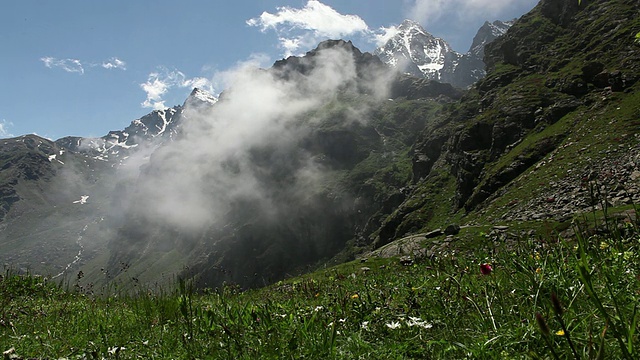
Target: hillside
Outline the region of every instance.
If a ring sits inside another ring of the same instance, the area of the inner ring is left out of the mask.
[[[532,11],[516,21],[508,31],[485,48],[486,77],[464,93],[440,83],[387,72],[381,61],[342,40],[326,41],[304,56],[280,60],[270,69],[237,73],[236,82],[211,107],[188,114],[170,139],[154,143],[118,177],[120,156],[114,163],[33,135],[2,141],[0,191],[3,212],[1,249],[25,269],[36,258],[35,270],[59,277],[22,276],[9,270],[0,278],[0,347],[5,357],[130,358],[555,358],[638,358],[638,308],[640,280],[637,205],[640,201],[640,46],[635,37],[640,30],[640,3],[634,0],[542,0]]]
[[[633,40],[639,26],[637,17],[638,3],[633,1],[594,1],[578,3],[567,1],[542,1],[537,7],[517,21],[505,36],[487,46],[485,61],[488,65],[488,75],[466,94],[458,104],[450,106],[446,114],[435,121],[437,130],[425,130],[413,148],[413,192],[370,238],[380,245],[413,232],[421,232],[446,226],[453,221],[462,223],[550,220],[568,221],[574,213],[593,209],[590,197],[594,190],[607,196],[609,204],[619,206],[638,200],[638,118],[640,102],[638,91],[640,45]]]

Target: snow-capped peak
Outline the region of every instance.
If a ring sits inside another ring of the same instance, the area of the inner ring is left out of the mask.
[[[501,21],[497,20],[492,23],[486,21],[483,25],[478,31],[473,40],[473,42],[469,50],[470,53],[476,53],[476,55],[482,57],[484,54],[484,46],[499,37],[505,34],[507,31],[513,24],[516,20],[508,21]]]
[[[409,75],[450,83],[455,86],[463,88],[469,86],[484,75],[484,67],[483,58],[485,45],[505,33],[514,21],[505,22],[497,21],[491,23],[487,22],[480,28],[471,48],[467,54],[461,54],[453,50],[445,40],[435,37],[424,29],[418,22],[411,20],[404,20],[399,26],[391,28],[394,32],[389,32],[384,45],[375,50],[375,54],[385,63]]]
[[[387,40],[383,46],[377,49],[375,53],[380,57],[382,61],[405,72],[415,76],[431,78],[432,79],[440,79],[440,75],[439,71],[444,67],[446,55],[453,51],[447,42],[430,34],[417,22],[410,20],[405,20],[396,29],[395,35]]]
[[[492,33],[495,37],[499,37],[505,34],[510,27],[514,24],[515,20],[507,21],[501,21],[497,20],[492,23],[486,22],[486,23],[490,28],[492,32]]]
[[[215,104],[219,100],[215,96],[208,92],[199,88],[194,88],[189,96],[185,102],[185,106],[195,100],[201,103],[205,103],[211,105]]]
[[[406,19],[396,28],[400,31],[412,31],[424,34],[428,34],[425,30],[420,24],[419,22],[413,20],[407,19]]]

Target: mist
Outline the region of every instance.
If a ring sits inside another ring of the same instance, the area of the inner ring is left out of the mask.
[[[129,217],[139,217],[189,232],[201,232],[214,225],[224,225],[231,207],[240,202],[271,217],[278,217],[283,200],[309,202],[310,191],[324,182],[327,165],[301,146],[314,125],[326,120],[327,113],[317,109],[338,100],[339,96],[354,95],[363,88],[377,100],[386,97],[388,75],[381,73],[363,80],[359,74],[353,53],[343,47],[330,47],[318,51],[308,69],[302,72],[288,68],[265,70],[256,68],[252,62],[244,63],[221,75],[228,82],[228,89],[223,92],[218,103],[208,109],[186,109],[179,139],[158,148],[150,157],[147,164],[130,161],[128,167],[142,169],[128,207]],[[344,127],[355,121],[364,121],[362,115],[369,108],[367,102],[349,103],[342,120]]]
[[[82,270],[84,285],[129,284],[162,282],[172,275],[205,278],[208,287],[231,281],[252,287],[267,284],[291,272],[330,258],[343,249],[377,209],[374,205],[375,189],[362,181],[393,160],[385,154],[384,136],[377,129],[375,113],[381,104],[388,104],[388,90],[396,75],[372,55],[362,53],[349,42],[328,40],[303,57],[292,57],[278,61],[270,69],[261,69],[251,60],[216,76],[226,84],[217,102],[202,101],[197,97],[187,99],[184,105],[154,112],[133,122],[130,127],[96,139],[69,137],[52,143],[51,150],[57,157],[44,158],[44,168],[51,170],[50,179],[33,185],[47,195],[35,199],[44,205],[6,236],[34,231],[56,246],[55,251],[42,252],[40,247],[13,254],[9,258],[23,264],[38,258],[39,270],[63,278]],[[352,177],[349,172],[365,160],[371,160]]]

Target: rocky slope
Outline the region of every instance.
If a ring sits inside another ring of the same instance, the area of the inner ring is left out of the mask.
[[[486,47],[487,77],[479,82],[449,113],[439,119],[437,129],[424,132],[414,149],[413,171],[415,184],[411,195],[372,237],[379,245],[414,231],[432,229],[454,219],[462,222],[553,219],[567,222],[575,212],[590,210],[599,203],[595,198],[607,198],[610,204],[622,205],[638,199],[638,139],[636,133],[639,115],[638,80],[640,76],[640,47],[634,40],[634,30],[638,28],[638,3],[634,1],[594,1],[584,2],[543,0],[530,12],[517,21],[507,34]]]

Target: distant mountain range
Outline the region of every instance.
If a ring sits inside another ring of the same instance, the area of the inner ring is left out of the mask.
[[[502,35],[513,25],[514,21],[501,22],[503,21],[486,22],[478,31],[468,52],[464,54],[457,53],[445,40],[435,37],[429,33],[417,22],[410,20],[405,20],[397,29],[397,33],[382,46],[376,49],[375,53],[382,61],[403,72],[412,75],[451,84],[460,88],[466,88],[485,76],[485,65],[483,61],[485,45]]]
[[[55,141],[58,146],[67,150],[91,155],[98,160],[120,160],[129,154],[131,149],[137,148],[141,142],[158,145],[168,139],[174,138],[178,132],[181,117],[188,116],[189,111],[195,111],[215,104],[218,100],[214,95],[195,87],[182,106],[179,105],[161,110],[156,110],[136,120],[123,130],[110,131],[107,135],[99,138],[69,137],[64,137]]]

